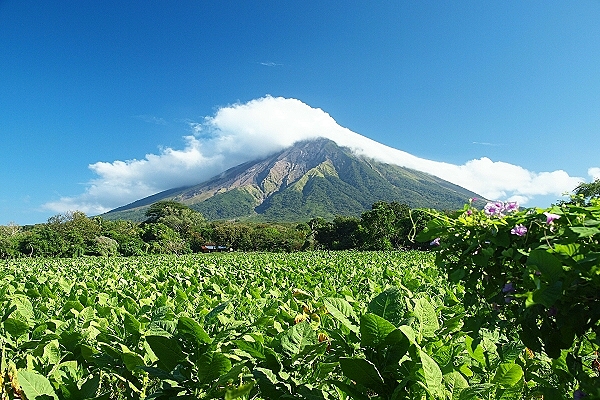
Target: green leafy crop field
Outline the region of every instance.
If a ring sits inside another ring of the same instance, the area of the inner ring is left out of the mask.
[[[0,325],[2,398],[51,399],[175,398],[284,399],[518,399],[535,390],[538,381],[552,379],[549,360],[526,349],[518,339],[494,331],[464,332],[463,286],[449,283],[436,267],[431,253],[411,251],[405,252],[307,252],[287,254],[255,253],[231,253],[125,258],[28,259],[6,260],[0,274],[0,299],[3,314]]]

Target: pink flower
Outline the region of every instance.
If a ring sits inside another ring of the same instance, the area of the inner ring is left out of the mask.
[[[511,228],[511,234],[519,236],[523,236],[528,232],[527,227],[521,224],[517,224],[512,230]]]
[[[545,215],[547,219],[546,222],[548,224],[552,224],[554,220],[559,219],[560,217],[560,215],[555,214],[547,212],[542,213]]]
[[[440,238],[438,238],[440,237],[436,238],[432,241],[430,243],[431,246],[440,246]]]
[[[502,212],[504,211],[504,203],[502,202],[496,201],[498,202],[491,202],[487,203],[484,207],[484,211],[486,215],[491,216],[502,216]]]
[[[514,212],[518,211],[519,207],[519,204],[516,202],[506,202],[504,206],[506,212],[511,213],[509,212]]]

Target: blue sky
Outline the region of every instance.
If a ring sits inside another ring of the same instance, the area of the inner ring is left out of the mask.
[[[200,182],[222,168],[271,152],[302,138],[322,135],[388,161],[425,169],[499,199],[517,199],[529,206],[546,206],[579,183],[600,175],[598,153],[600,118],[600,1],[502,1],[327,2],[317,1],[73,1],[51,2],[0,0],[0,223],[39,223],[58,213],[79,208],[90,216],[173,186]],[[389,151],[363,137],[401,151]]]

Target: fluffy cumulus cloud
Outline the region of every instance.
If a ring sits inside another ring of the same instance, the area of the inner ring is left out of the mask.
[[[594,167],[588,169],[588,175],[593,179],[600,179],[600,167]]]
[[[188,122],[191,134],[184,137],[183,149],[163,148],[156,154],[148,154],[142,159],[95,163],[88,166],[97,176],[80,196],[65,198],[44,205],[47,209],[57,212],[77,209],[90,214],[100,213],[166,189],[199,183],[229,168],[244,162],[260,158],[290,146],[297,141],[323,137],[328,138],[361,154],[389,163],[427,172],[478,193],[487,198],[517,200],[524,204],[537,196],[549,195],[558,196],[570,191],[584,179],[570,176],[564,171],[532,172],[519,166],[483,157],[458,165],[434,161],[417,157],[406,152],[383,145],[341,126],[326,112],[295,99],[266,96],[246,103],[223,107],[214,114],[199,122]],[[600,177],[600,168],[592,168],[588,171],[591,176]]]

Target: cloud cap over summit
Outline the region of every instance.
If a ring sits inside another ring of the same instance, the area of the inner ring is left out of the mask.
[[[517,200],[524,205],[539,196],[551,195],[557,198],[570,191],[585,179],[578,177],[573,177],[563,170],[532,172],[520,166],[483,157],[467,161],[460,165],[425,159],[379,143],[339,125],[328,113],[318,108],[314,108],[297,99],[266,96],[246,102],[222,107],[213,114],[198,122],[188,122],[190,133],[183,137],[184,143],[181,149],[169,147],[163,148],[156,154],[147,154],[140,159],[95,162],[88,167],[98,176],[88,183],[85,192],[78,196],[61,198],[57,201],[46,203],[44,208],[57,212],[63,212],[76,209],[91,214],[101,213],[160,191],[199,183],[229,168],[247,161],[255,160],[286,148],[299,141],[322,137],[335,141],[338,145],[351,148],[355,152],[383,162],[402,166],[429,173],[491,199]],[[599,169],[591,166],[590,174]]]

